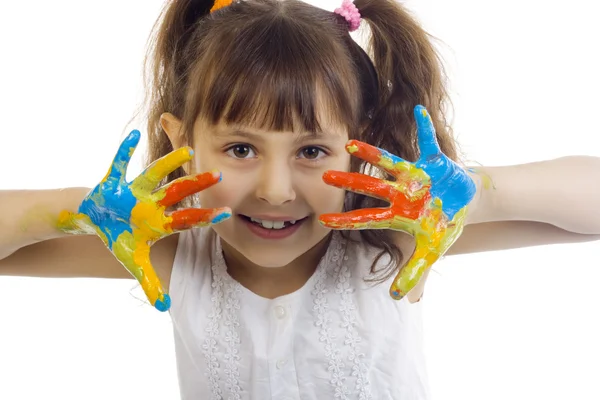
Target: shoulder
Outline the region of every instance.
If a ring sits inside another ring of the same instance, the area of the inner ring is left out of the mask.
[[[165,288],[170,288],[173,275],[176,273],[193,273],[193,266],[207,257],[211,257],[211,238],[215,235],[211,235],[212,230],[209,228],[200,228],[198,229],[192,229],[171,235],[159,241],[152,246],[151,251],[151,260],[154,268]],[[182,271],[174,271],[177,269],[182,269]]]
[[[165,288],[169,288],[170,282],[171,274],[175,257],[177,250],[180,234],[177,233],[162,239],[156,243],[151,248],[151,261],[154,268]]]
[[[369,280],[376,280],[378,276],[371,274],[371,267],[376,259],[375,271],[384,271],[389,270],[391,260],[388,254],[383,254],[381,249],[370,245],[363,240],[358,231],[354,231],[349,234],[347,249],[348,262],[361,274],[362,278]],[[396,274],[406,263],[412,255],[415,249],[415,239],[409,234],[402,232],[395,232],[395,241],[403,256],[400,264],[395,267],[395,272],[388,279],[377,286],[377,290],[383,291],[388,295],[389,288]],[[415,303],[421,300],[424,290],[424,286],[427,279],[428,271],[426,271],[423,277],[417,285],[407,294],[407,298],[410,303]]]

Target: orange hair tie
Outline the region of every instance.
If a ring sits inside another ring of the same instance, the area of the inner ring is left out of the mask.
[[[217,10],[230,5],[234,1],[232,0],[216,0],[214,3],[213,7],[210,10],[211,13]]]

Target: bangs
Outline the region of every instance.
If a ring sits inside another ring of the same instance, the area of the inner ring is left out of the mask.
[[[352,59],[345,49],[338,45],[339,41],[327,36],[336,32],[314,32],[314,25],[305,26],[291,19],[278,15],[266,21],[259,18],[246,20],[241,27],[215,39],[207,38],[201,42],[207,45],[191,77],[188,93],[193,93],[191,113],[214,125],[221,123],[235,124],[273,131],[305,131],[318,133],[328,126],[340,126],[346,128],[350,136],[355,135],[362,120],[361,93],[357,71]]]

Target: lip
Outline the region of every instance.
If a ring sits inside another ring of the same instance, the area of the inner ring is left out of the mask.
[[[241,220],[251,233],[258,237],[263,238],[261,239],[278,240],[288,238],[298,231],[306,221],[308,218],[306,217],[299,220],[294,224],[288,227],[279,230],[271,229],[264,228],[252,222],[248,219],[241,215],[236,216]],[[253,217],[256,218],[268,220],[266,218]],[[273,219],[273,216],[268,217]],[[285,219],[286,221],[291,219]],[[284,219],[279,219],[280,221]]]
[[[263,220],[270,221],[292,221],[290,220],[298,221],[303,219],[307,217],[301,217],[300,218],[291,216],[279,216],[263,214],[259,215],[251,215],[239,214],[246,217]]]

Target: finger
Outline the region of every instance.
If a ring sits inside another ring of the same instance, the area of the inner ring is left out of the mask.
[[[150,303],[159,311],[164,312],[169,310],[171,303],[170,296],[165,291],[154,269],[151,264],[149,254],[149,245],[148,250],[144,249],[140,254],[143,258],[137,260],[141,265],[141,276],[138,280]]]
[[[368,208],[366,209],[355,210],[343,213],[336,213],[324,214],[319,217],[319,222],[326,227],[334,229],[354,230],[367,229],[386,229],[390,227],[392,220],[394,216],[392,210],[388,208]]]
[[[188,147],[184,147],[178,149],[155,161],[151,164],[132,182],[132,186],[136,186],[142,190],[147,192],[152,190],[168,175],[192,159],[194,153],[192,149]]]
[[[136,241],[130,232],[124,232],[115,243],[112,250],[116,257],[135,278],[140,284],[150,303],[159,311],[167,311],[170,307],[171,301],[169,295],[165,293],[162,285],[150,261],[150,247],[146,241],[140,240]]]
[[[417,239],[417,246],[414,253],[404,267],[403,266],[396,276],[390,288],[390,295],[393,299],[400,300],[414,288],[418,283],[427,269],[429,269],[440,257],[439,253],[429,251],[424,243],[419,239]]]
[[[428,111],[422,105],[417,105],[414,110],[414,114],[417,127],[418,144],[420,152],[420,158],[424,159],[442,152],[437,141],[435,129]]]
[[[105,177],[102,181],[105,181],[110,178],[112,179],[119,180],[124,179],[132,155],[139,142],[141,136],[139,130],[133,130],[122,142]]]
[[[221,173],[217,171],[212,171],[192,176],[188,176],[177,179],[170,183],[152,195],[160,206],[168,207],[178,203],[186,197],[203,190],[221,181],[222,177]]]
[[[228,206],[223,208],[207,209],[201,209],[191,208],[175,211],[170,216],[171,220],[166,228],[174,232],[186,230],[191,228],[217,224],[231,217],[231,210]]]
[[[371,196],[391,202],[394,197],[398,194],[396,189],[386,181],[374,177],[359,173],[352,173],[337,171],[326,171],[323,176],[323,180],[326,184],[347,190]]]
[[[346,145],[346,149],[350,154],[382,169],[392,175],[397,176],[402,173],[408,173],[415,168],[412,164],[399,157],[384,150],[360,141],[354,140],[350,140]]]

